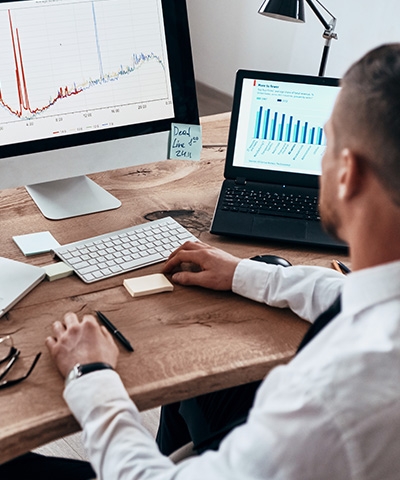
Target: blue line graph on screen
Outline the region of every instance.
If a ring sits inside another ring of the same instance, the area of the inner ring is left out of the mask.
[[[91,26],[88,11],[82,22],[84,27],[93,31],[94,47],[79,44],[65,56],[46,52],[42,55],[38,48],[29,48],[32,41],[31,32],[35,32],[35,19],[30,19],[28,14],[22,11],[8,9],[6,13],[9,30],[7,41],[2,41],[2,48],[9,48],[9,56],[13,62],[8,64],[9,71],[4,66],[1,75],[8,78],[0,78],[0,110],[20,120],[36,119],[62,101],[82,94],[98,87],[105,86],[134,75],[146,65],[153,65],[160,70],[151,70],[151,82],[142,81],[141,85],[145,84],[152,85],[153,89],[141,87],[142,97],[135,97],[133,88],[125,87],[124,94],[120,92],[121,99],[128,104],[157,100],[167,97],[167,72],[162,53],[163,47],[160,39],[159,54],[153,50],[132,52],[127,57],[123,33],[119,34],[116,27],[108,33],[106,21],[101,24],[102,36],[99,32],[98,17],[94,0],[91,4]],[[51,73],[60,71],[59,66],[65,60],[65,72],[78,72],[81,79],[76,81],[49,80]],[[120,63],[118,67],[110,67],[110,51],[117,56],[120,51],[124,52],[125,61]],[[66,44],[73,44],[74,37],[66,27],[63,33]],[[54,36],[54,43],[51,52],[61,51],[62,42],[58,41],[58,32]],[[96,64],[93,60],[93,55],[96,51],[98,73],[93,75]],[[87,7],[82,4],[73,6],[81,12]],[[46,18],[53,19],[55,24],[59,24],[59,18],[51,18],[51,10]],[[65,14],[72,15],[77,12],[70,7]],[[33,73],[33,64],[41,66]],[[112,39],[113,43],[105,41],[108,37]],[[47,90],[47,99],[42,95]],[[104,57],[108,58],[106,68]],[[69,113],[68,109],[60,113]],[[93,54],[86,53],[85,48]],[[41,30],[39,25],[36,30]],[[94,96],[91,102],[95,102]]]

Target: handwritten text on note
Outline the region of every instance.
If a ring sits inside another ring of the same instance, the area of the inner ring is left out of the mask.
[[[202,134],[200,125],[193,125],[173,123],[172,122],[171,127],[170,159],[177,159],[200,160],[200,156],[202,147]]]

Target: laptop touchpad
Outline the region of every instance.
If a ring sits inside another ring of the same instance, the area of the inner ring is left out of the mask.
[[[306,226],[304,222],[293,219],[288,220],[283,218],[275,218],[258,216],[253,219],[252,233],[258,235],[273,238],[296,240],[296,239],[301,240],[306,238]]]

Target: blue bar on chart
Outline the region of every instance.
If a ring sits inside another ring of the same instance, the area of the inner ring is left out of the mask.
[[[305,122],[303,127],[302,130],[302,138],[301,143],[306,143],[306,138],[308,126],[308,122]]]
[[[267,139],[267,135],[269,122],[270,114],[270,109],[268,109],[264,117],[264,123],[263,134],[262,138],[265,139]]]
[[[323,137],[323,129],[319,127],[318,130],[317,139],[317,143],[318,145],[322,145]]]
[[[275,140],[276,127],[278,119],[277,116],[278,116],[277,112],[275,112],[274,117],[272,121],[272,126],[270,134],[270,140]]]
[[[286,130],[286,134],[285,141],[289,142],[290,141],[290,137],[292,128],[293,118],[294,117],[290,116],[288,126],[287,124]]]
[[[261,120],[263,109],[263,108],[261,105],[258,111],[257,110],[256,119],[254,134],[255,139],[256,138],[260,138],[260,132]]]
[[[270,140],[317,145],[325,145],[325,142],[322,128],[317,126],[310,126],[308,121],[302,122],[291,115],[290,116],[284,113],[272,112],[270,108],[266,109],[260,106],[256,113],[254,128],[254,139]]]
[[[282,117],[281,122],[279,126],[278,136],[278,140],[281,141],[283,140],[283,134],[285,118],[285,114],[282,114]]]
[[[312,128],[311,129],[311,130],[309,134],[309,139],[308,143],[310,144],[314,144],[314,137],[315,131],[315,127],[314,127]]]
[[[294,126],[292,140],[293,141],[291,142],[298,143],[299,134],[300,126],[300,122],[298,119]]]

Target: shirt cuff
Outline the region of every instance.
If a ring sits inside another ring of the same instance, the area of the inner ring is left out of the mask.
[[[137,412],[136,406],[131,401],[127,392],[117,372],[110,370],[100,370],[89,373],[71,381],[64,390],[64,398],[76,419],[83,426],[88,416],[96,407],[104,405],[115,400],[126,400],[133,405]]]
[[[246,259],[240,261],[235,270],[232,285],[232,291],[237,294],[249,298],[258,302],[264,302],[266,287],[270,277],[270,273],[274,272],[278,267],[277,265]]]

